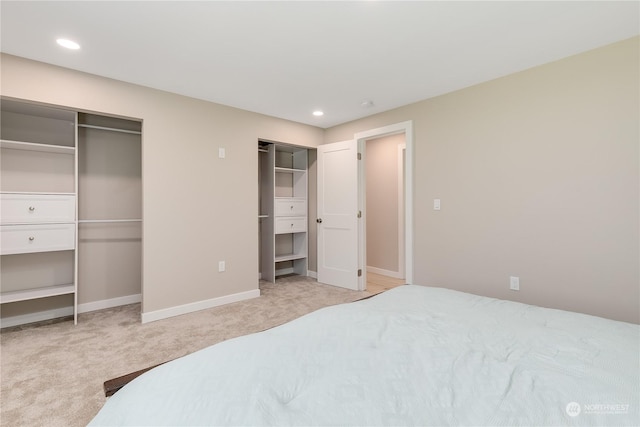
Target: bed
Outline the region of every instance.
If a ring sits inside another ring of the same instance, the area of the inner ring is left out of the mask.
[[[363,301],[324,308],[278,327],[266,331],[229,340],[149,370],[109,398],[90,426],[136,425],[293,426],[519,426],[523,425],[542,426],[640,426],[640,326],[633,324],[462,293],[440,288],[405,285]]]

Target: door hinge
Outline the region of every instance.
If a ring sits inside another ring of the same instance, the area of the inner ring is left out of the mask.
[[[360,160],[362,159],[362,157],[361,153],[357,153],[357,159]]]
[[[362,275],[362,269],[358,269],[358,277],[361,277]]]
[[[362,216],[362,212],[360,211],[358,211],[357,216],[357,218],[361,218]]]

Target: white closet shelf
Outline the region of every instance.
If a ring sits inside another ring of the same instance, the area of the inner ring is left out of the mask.
[[[276,255],[274,261],[276,262],[293,261],[291,260],[303,259],[307,257],[307,255],[305,254],[285,254],[281,255]]]
[[[20,141],[4,140],[0,140],[0,148],[15,149],[19,150],[34,151],[46,152],[64,154],[75,154],[75,147],[59,145],[36,143]]]
[[[81,128],[95,129],[98,130],[111,131],[125,133],[139,135],[143,134],[142,133],[141,131],[130,130],[110,127],[91,125],[85,124],[78,124],[78,127]]]
[[[75,196],[75,193],[71,192],[34,192],[12,191],[0,191],[0,194],[15,194],[36,195],[68,195]]]
[[[17,291],[4,292],[0,294],[0,303],[6,303],[30,300],[35,299],[75,293],[75,286],[72,284],[66,284],[62,285],[58,285]]]
[[[266,214],[262,215],[258,215],[259,220],[260,219],[267,218],[270,216]]]
[[[33,225],[45,225],[68,224],[74,224],[74,222],[72,221],[55,220],[51,221],[45,221],[38,221],[37,223],[31,222],[10,221],[6,222],[2,222],[2,226],[12,226]]]
[[[112,220],[104,219],[98,219],[96,220],[87,219],[83,220],[78,220],[78,223],[116,223],[137,222],[142,222],[142,219],[110,219]]]
[[[280,167],[276,167],[274,168],[275,172],[288,173],[306,173],[307,171],[303,169],[299,169]]]

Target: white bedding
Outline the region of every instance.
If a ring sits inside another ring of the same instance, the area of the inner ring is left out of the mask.
[[[547,426],[554,425],[640,426],[640,326],[580,314],[542,308],[443,289],[406,285],[360,302],[329,307],[267,331],[226,341],[156,368],[133,381],[109,399],[90,425],[203,425],[232,426],[293,425],[300,426],[325,425],[370,426],[386,425]]]

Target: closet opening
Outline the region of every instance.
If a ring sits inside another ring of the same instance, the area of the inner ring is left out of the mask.
[[[141,143],[142,123],[138,121],[87,113],[78,113],[78,266],[79,304],[93,304],[97,309],[140,302],[142,291],[142,198]]]
[[[69,317],[76,323],[80,313],[141,302],[142,226],[141,121],[78,111],[59,106],[45,105],[25,100],[0,98],[0,200],[0,253],[2,257],[0,275],[1,327],[7,327]]]
[[[303,276],[308,276],[308,150],[302,147],[262,140],[258,140],[259,163],[259,215],[259,278],[274,283],[277,277],[293,274]]]

